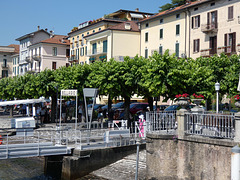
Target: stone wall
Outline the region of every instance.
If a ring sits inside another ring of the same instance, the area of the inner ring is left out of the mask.
[[[216,139],[203,137],[189,136],[184,136],[184,138],[179,139],[172,135],[165,135],[147,134],[146,156],[147,170],[147,179],[170,180],[231,180],[231,149],[237,144],[230,140]]]

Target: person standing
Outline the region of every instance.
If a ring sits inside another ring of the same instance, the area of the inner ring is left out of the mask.
[[[66,105],[67,104],[63,103],[62,110],[62,118],[63,122],[67,122],[66,114],[67,110]]]
[[[83,114],[82,105],[79,105],[78,110],[78,122],[82,122],[82,116]]]

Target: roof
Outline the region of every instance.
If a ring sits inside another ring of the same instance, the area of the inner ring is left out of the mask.
[[[183,10],[187,9],[187,8],[201,4],[212,0],[198,0],[193,2],[191,1],[185,4],[171,9],[161,12],[158,13],[150,17],[144,19],[138,22],[140,22],[140,23],[145,21],[159,17],[173,13]]]
[[[106,18],[104,19],[103,19],[100,21],[90,24],[89,25],[82,28],[78,29],[75,31],[73,31],[67,34],[69,35],[76,32],[86,28],[97,24],[103,22],[113,22],[120,23],[124,21],[122,20],[110,19]]]
[[[70,45],[70,41],[68,40],[67,39],[68,36],[62,35],[54,35],[54,36],[48,39],[46,39],[40,42],[40,43],[44,43],[57,44]]]
[[[48,34],[49,35],[51,34],[46,31],[42,29],[39,30],[28,34],[27,34],[16,39],[16,41],[19,41],[26,38],[34,36],[36,33],[40,32],[44,32]]]
[[[23,104],[33,104],[37,103],[46,102],[46,100],[44,99],[29,99],[25,100],[18,100],[6,101],[0,102],[0,106],[9,106]]]
[[[128,21],[121,23],[117,25],[109,27],[108,29],[110,30],[114,30],[129,31],[133,31],[137,32],[140,31],[138,26],[136,22],[132,21]],[[125,26],[127,23],[130,24],[130,29],[126,29]]]
[[[126,31],[136,32],[140,32],[139,26],[138,26],[136,22],[132,21],[126,21],[124,22],[123,22],[119,24],[115,25],[103,30],[90,34],[86,36],[84,36],[84,38],[89,37],[93,35],[98,34],[105,31],[110,30]],[[128,23],[130,25],[130,29],[126,29],[125,26]]]
[[[7,46],[10,47],[14,47],[15,48],[14,53],[18,54],[19,52],[19,48],[20,46],[16,44],[11,44]]]
[[[109,14],[110,15],[119,14],[123,12],[123,13],[126,12],[139,14],[152,15],[155,13],[149,13],[137,11],[127,10],[121,9],[117,11]]]

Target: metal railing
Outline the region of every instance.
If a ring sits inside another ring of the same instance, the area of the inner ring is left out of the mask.
[[[233,139],[234,137],[234,115],[228,114],[230,115],[224,114],[216,114],[208,112],[209,113],[195,113],[197,114],[191,113],[185,113],[186,122],[187,128],[186,133],[189,134],[194,134],[204,136],[222,138]]]
[[[147,112],[146,115],[147,131],[150,132],[159,132],[164,131],[168,133],[172,133],[176,130],[177,126],[176,115],[176,111],[160,112],[152,111],[154,112]]]

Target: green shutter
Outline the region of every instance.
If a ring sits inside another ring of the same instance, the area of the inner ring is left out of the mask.
[[[179,43],[176,43],[175,45],[175,49],[176,57],[179,57]]]

